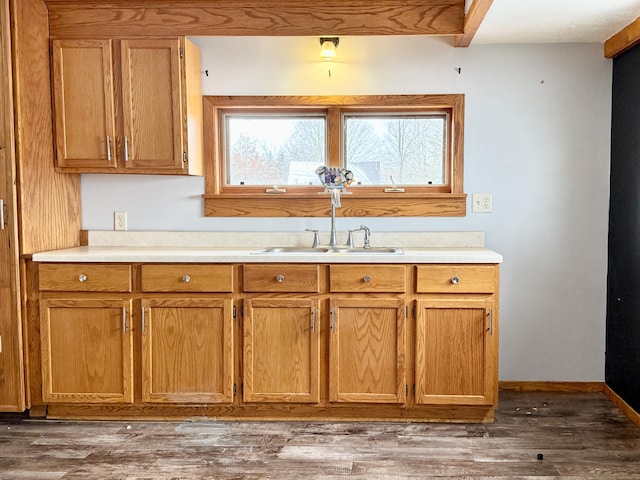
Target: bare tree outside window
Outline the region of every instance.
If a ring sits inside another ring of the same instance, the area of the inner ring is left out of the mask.
[[[401,185],[441,185],[445,183],[446,136],[446,114],[441,114],[345,114],[343,118],[345,135],[345,167],[354,171],[357,180],[363,184],[376,185],[394,183]],[[358,171],[366,172],[365,176],[356,175]]]
[[[324,116],[291,116],[229,115],[225,117],[226,133],[227,183],[231,185],[299,185],[318,184],[319,182],[314,172],[318,165],[326,165],[326,121]]]

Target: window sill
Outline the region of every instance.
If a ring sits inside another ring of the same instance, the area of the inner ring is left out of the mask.
[[[336,215],[342,217],[411,217],[433,216],[462,217],[466,216],[466,194],[419,194],[397,193],[383,193],[379,194],[355,195],[341,195],[341,208],[336,209]],[[324,217],[330,215],[331,200],[326,196],[302,194],[204,194],[204,217]]]

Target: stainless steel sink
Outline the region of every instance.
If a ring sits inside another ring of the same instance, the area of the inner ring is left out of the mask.
[[[363,248],[349,247],[336,247],[331,249],[330,249],[329,253],[344,254],[384,254],[403,255],[404,252],[402,248],[389,247],[372,247],[367,249]]]
[[[257,254],[276,254],[284,255],[291,254],[369,254],[373,255],[386,254],[401,255],[405,253],[401,248],[389,247],[372,247],[368,249],[352,247],[269,247],[252,253]]]
[[[329,252],[329,248],[321,247],[269,247],[253,253],[258,254],[320,254]]]

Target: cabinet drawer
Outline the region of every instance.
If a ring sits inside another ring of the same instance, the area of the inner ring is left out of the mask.
[[[330,265],[330,292],[405,292],[405,265]]]
[[[233,292],[233,269],[231,265],[173,264],[169,265],[141,265],[141,279],[142,291],[147,292]]]
[[[131,292],[132,288],[131,275],[131,265],[79,264],[40,264],[39,269],[39,287],[41,291],[49,291],[124,292]]]
[[[491,265],[431,265],[427,266],[417,266],[416,292],[421,293],[493,293],[495,288],[495,267]]]
[[[319,292],[319,266],[315,265],[285,264],[274,264],[272,265],[245,265],[243,271],[243,290],[246,292],[304,292],[315,293]]]

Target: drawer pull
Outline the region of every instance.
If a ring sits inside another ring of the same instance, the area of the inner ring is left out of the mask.
[[[81,274],[80,276],[79,274],[78,280],[81,282],[86,282],[87,280],[87,276],[85,274]]]
[[[370,275],[365,275],[363,278],[363,282],[366,283],[370,283],[372,279]]]
[[[191,281],[191,277],[188,275],[184,275],[182,278],[183,282],[188,283]]]
[[[279,283],[283,283],[285,279],[285,276],[280,274],[276,276],[276,281]]]
[[[454,285],[459,283],[460,281],[459,277],[455,276],[451,278],[451,283],[454,284]]]

